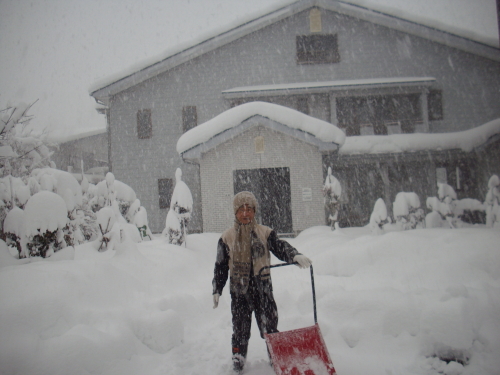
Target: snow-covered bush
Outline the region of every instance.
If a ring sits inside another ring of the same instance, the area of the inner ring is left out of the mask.
[[[427,228],[435,228],[442,227],[444,219],[448,211],[448,206],[441,202],[439,200],[437,197],[428,197],[426,201],[426,206],[431,212],[426,215],[425,220],[425,224]]]
[[[29,256],[40,256],[44,258],[65,247],[66,243],[64,239],[63,230],[66,226],[68,222],[67,209],[64,200],[57,194],[47,191],[42,191],[32,196],[26,204],[24,212],[21,245],[23,252]]]
[[[500,225],[500,179],[496,174],[490,177],[488,184],[488,191],[484,203],[486,211],[486,225],[490,227],[496,226]]]
[[[18,252],[19,258],[25,258],[26,254],[23,250],[21,246],[22,231],[23,227],[24,217],[24,211],[18,207],[14,207],[12,210],[7,213],[4,223],[4,232],[6,237],[6,241],[7,245],[15,247]]]
[[[170,209],[167,215],[165,228],[161,234],[166,237],[169,243],[181,245],[185,242],[186,232],[186,228],[190,220],[193,206],[193,198],[190,190],[182,179],[182,172],[180,168],[177,168],[175,175],[176,179],[176,183],[171,198]]]
[[[165,228],[162,233],[162,236],[166,237],[168,243],[176,245],[182,245],[183,241],[183,234],[180,222],[175,212],[171,208],[167,214]]]
[[[457,225],[457,221],[454,213],[454,209],[457,199],[457,195],[454,189],[449,185],[445,183],[437,183],[438,187],[438,195],[439,201],[443,203],[441,214],[446,213],[444,216],[450,228],[455,228]]]
[[[94,246],[97,250],[101,252],[105,251],[109,249],[114,249],[116,245],[120,243],[120,235],[119,224],[118,226],[114,210],[110,207],[105,207],[96,212],[96,222],[99,229],[98,238],[94,242]]]
[[[142,240],[152,240],[153,236],[148,223],[147,213],[146,209],[142,206],[140,206],[139,209],[134,216],[133,223],[137,228],[139,231]]]
[[[387,214],[387,210],[386,205],[383,199],[379,198],[375,203],[373,211],[370,218],[369,226],[373,234],[379,234],[383,233],[383,225],[389,223],[391,221]]]
[[[335,229],[335,224],[337,223],[338,219],[339,202],[342,191],[341,185],[337,178],[333,176],[332,172],[331,167],[329,167],[327,176],[324,183],[322,191],[323,191],[324,201],[325,207],[328,213],[328,220],[330,224],[332,230]]]
[[[105,179],[95,185],[95,188],[90,189],[89,194],[93,195],[90,204],[95,213],[104,207],[112,205],[115,200],[118,204],[119,210],[122,216],[127,217],[127,215],[129,208],[134,202],[137,199],[136,194],[131,187],[120,181],[115,179],[114,175],[110,172],[108,172]]]
[[[485,207],[479,200],[469,198],[465,198],[460,200],[456,200],[453,208],[453,212],[455,216],[465,222],[476,223],[474,222],[484,223]]]
[[[467,207],[475,207],[475,204],[470,201],[466,200],[461,204],[457,199],[457,195],[455,191],[450,185],[443,183],[437,183],[438,189],[438,197],[428,197],[426,202],[427,208],[432,211],[426,216],[426,226],[429,228],[447,226],[451,228],[456,228],[459,224],[457,220],[459,214],[460,216]]]
[[[417,194],[413,192],[399,192],[396,196],[393,206],[393,215],[397,225],[400,229],[405,230],[418,228],[422,228],[425,226],[424,219],[425,219],[424,212],[420,207],[420,200]]]

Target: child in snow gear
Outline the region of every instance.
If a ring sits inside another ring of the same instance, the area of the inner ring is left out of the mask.
[[[278,316],[277,307],[273,296],[270,269],[265,270],[259,279],[258,274],[262,267],[270,266],[270,251],[274,254],[277,258],[288,263],[297,262],[302,269],[311,266],[311,260],[301,254],[287,242],[279,239],[275,231],[268,227],[256,223],[255,218],[257,203],[255,196],[249,192],[240,192],[234,196],[233,206],[235,217],[234,225],[223,233],[218,243],[213,282],[213,291],[214,309],[218,306],[219,298],[226,283],[229,274],[230,282],[231,308],[233,329],[232,340],[233,369],[239,373],[244,366],[251,330],[251,316],[253,311],[262,339],[264,334],[277,332]]]

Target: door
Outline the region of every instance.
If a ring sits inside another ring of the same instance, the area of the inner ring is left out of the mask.
[[[261,169],[255,169],[237,170],[233,172],[233,185],[235,194],[242,191],[249,191],[253,193],[258,201],[259,206],[256,217],[257,221],[264,225],[271,227],[280,234],[293,232],[291,205],[290,173],[289,168],[265,168]]]

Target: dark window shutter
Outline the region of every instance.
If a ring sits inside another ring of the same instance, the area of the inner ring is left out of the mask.
[[[311,35],[302,35],[296,36],[296,58],[298,64],[311,64],[332,63],[336,63],[340,62],[340,56],[338,48],[338,39],[336,34],[313,34]]]
[[[198,124],[197,115],[197,111],[196,106],[184,106],[182,110],[182,112],[183,132],[185,132],[197,126]]]
[[[427,99],[428,101],[428,118],[430,121],[437,120],[443,120],[444,116],[443,112],[442,97],[442,90],[433,90],[428,93]]]
[[[149,109],[142,109],[144,110],[139,110],[137,113],[137,134],[139,139],[144,139],[151,138],[152,136],[152,129],[151,110]]]
[[[159,202],[159,207],[162,209],[169,208],[170,206],[171,197],[173,192],[173,179],[165,178],[163,179],[158,179]]]

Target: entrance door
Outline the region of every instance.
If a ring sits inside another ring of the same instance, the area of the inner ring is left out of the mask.
[[[257,221],[272,228],[278,233],[293,233],[291,206],[290,173],[289,168],[265,168],[263,169],[255,169],[237,170],[233,172],[233,182],[235,194],[242,191],[249,191],[254,194],[259,204],[259,208],[257,212]]]

